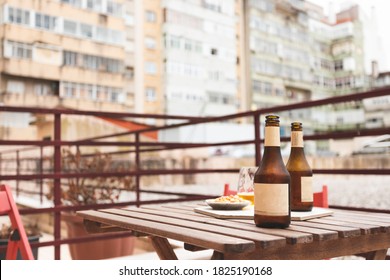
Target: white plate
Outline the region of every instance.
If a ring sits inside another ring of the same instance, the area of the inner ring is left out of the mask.
[[[206,199],[206,203],[215,210],[240,210],[249,205],[250,203],[250,201],[237,202],[215,202],[214,199],[208,199],[207,201]]]

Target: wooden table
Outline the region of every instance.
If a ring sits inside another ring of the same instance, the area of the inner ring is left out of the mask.
[[[93,233],[124,230],[131,230],[137,236],[145,235],[149,237],[160,259],[177,259],[168,239],[183,241],[186,249],[192,251],[207,249],[215,250],[212,259],[322,259],[350,255],[364,254],[367,259],[385,259],[387,250],[390,246],[390,214],[349,211],[333,209],[335,213],[331,216],[302,221],[293,221],[288,229],[270,229],[255,227],[253,220],[223,220],[200,214],[194,212],[193,209],[200,205],[176,205],[146,206],[139,208],[91,210],[79,211],[79,215],[84,218],[84,224],[89,233]]]

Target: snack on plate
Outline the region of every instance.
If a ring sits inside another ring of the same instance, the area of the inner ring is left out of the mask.
[[[228,196],[222,196],[215,199],[214,202],[231,203],[235,203],[243,202],[247,201],[241,198],[237,195],[230,195]]]

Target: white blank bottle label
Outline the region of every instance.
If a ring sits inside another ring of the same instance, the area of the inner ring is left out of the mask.
[[[302,131],[292,131],[291,134],[291,146],[294,147],[303,147],[303,135]]]
[[[312,176],[305,176],[301,177],[301,201],[304,202],[313,202],[313,198],[312,181]]]
[[[255,214],[259,215],[278,216],[284,216],[289,215],[289,188],[288,184],[276,184],[258,183],[254,183],[254,197],[255,195],[254,208]]]
[[[265,127],[265,140],[264,145],[267,146],[280,146],[280,128],[278,127]]]

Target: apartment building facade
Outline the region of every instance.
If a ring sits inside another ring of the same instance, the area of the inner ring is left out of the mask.
[[[78,0],[32,1],[0,0],[1,14],[0,36],[1,40],[1,63],[0,67],[1,81],[1,101],[4,105],[27,106],[43,106],[54,107],[59,105],[79,109],[108,110],[125,111],[133,107],[133,99],[129,98],[134,92],[125,91],[125,85],[134,82],[124,76],[126,52],[124,47],[126,38],[124,15],[124,1],[113,1],[109,0],[91,1]]]
[[[164,49],[164,68],[165,72],[164,87],[166,100],[165,113],[170,114],[209,116],[229,114],[237,112],[239,108],[237,69],[237,48],[236,27],[237,19],[234,0],[186,0],[168,0],[161,3],[164,15],[163,31]]]
[[[144,113],[163,114],[165,105],[163,82],[164,77],[163,60],[163,47],[162,40],[163,14],[160,0],[134,0],[135,10],[134,14],[135,22],[135,50],[136,54],[135,59],[135,91],[137,92],[135,104],[135,111],[139,113]],[[155,124],[154,120],[147,120],[148,123]]]
[[[254,108],[268,107],[281,104],[300,102],[354,92],[367,89],[369,85],[364,67],[364,38],[362,17],[358,6],[354,6],[337,14],[334,23],[325,17],[322,8],[309,2],[301,0],[280,0],[276,1],[264,0],[249,0],[247,9],[250,49],[248,54],[250,58],[251,88],[252,94],[251,103]],[[329,111],[324,110],[323,114],[316,112],[316,118],[314,123],[310,124],[314,129],[325,129],[339,120],[344,122],[348,119],[361,121],[362,115],[360,111],[351,112],[348,107],[347,113],[342,108],[329,119]],[[301,110],[295,114],[287,114],[287,119],[313,119],[310,111]],[[351,114],[356,114],[357,118],[351,118]],[[323,127],[316,127],[315,123],[319,123]]]
[[[304,10],[295,7],[284,1],[249,1],[249,13],[250,21],[249,25],[250,33],[249,43],[250,47],[250,64],[252,80],[252,105],[256,108],[268,107],[300,100],[302,101],[311,99],[310,82],[310,47]]]
[[[134,43],[134,31],[131,27],[133,8],[131,1],[115,0],[39,0],[33,1],[1,0],[0,8],[0,103],[5,106],[47,107],[52,108],[58,107],[87,110],[126,112],[133,111],[135,99],[134,78],[134,48],[130,48]],[[51,133],[47,133],[47,124],[52,122],[51,118],[35,115],[2,113],[1,122],[3,127],[1,131],[7,131],[8,137],[15,136],[16,131],[23,135],[21,128],[40,139],[50,137]],[[71,133],[86,137],[102,132],[93,132],[93,128],[101,127],[103,134],[111,125],[95,119],[91,124],[73,117],[72,125],[79,128]],[[9,129],[16,122],[19,129]],[[38,126],[29,126],[30,123],[42,124]]]

